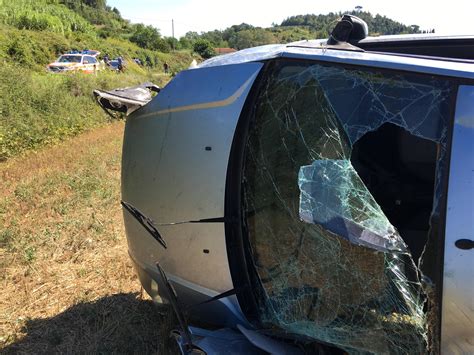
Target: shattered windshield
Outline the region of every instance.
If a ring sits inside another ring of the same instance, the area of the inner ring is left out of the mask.
[[[356,70],[290,61],[275,62],[264,82],[251,121],[245,152],[243,185],[244,193],[244,229],[253,259],[250,268],[257,274],[255,287],[260,309],[260,318],[265,328],[303,336],[335,345],[351,353],[424,353],[428,351],[434,322],[428,308],[426,286],[419,280],[428,278],[419,268],[425,248],[430,244],[430,227],[442,194],[441,182],[445,172],[447,124],[449,115],[448,105],[452,90],[450,83],[432,77],[403,74],[388,74],[372,70]]]

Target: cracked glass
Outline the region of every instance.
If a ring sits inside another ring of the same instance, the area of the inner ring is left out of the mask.
[[[298,180],[301,193],[299,215],[303,221],[320,225],[326,230],[346,239],[354,244],[367,246],[382,251],[406,251],[406,246],[393,225],[389,221],[366,187],[349,160],[335,160],[326,159],[314,161],[312,165],[300,167]]]
[[[444,173],[449,100],[452,90],[450,83],[430,76],[384,73],[373,70],[356,70],[310,63],[277,61],[273,63],[262,85],[250,123],[245,152],[243,185],[244,195],[244,226],[252,258],[251,268],[256,274],[255,286],[263,327],[336,345],[350,353],[425,353],[430,349],[429,326],[425,287],[421,280],[424,276],[418,266],[422,252],[411,252],[425,247],[431,216],[436,215],[441,194],[441,177]],[[389,144],[386,156],[376,139],[388,142],[394,137],[398,139],[396,155]],[[422,197],[408,190],[417,190],[418,181],[432,181],[432,185]],[[404,215],[412,213],[409,208],[425,211],[424,215],[407,223]],[[407,171],[396,167],[392,161],[402,161]],[[378,154],[376,159],[369,154]],[[418,198],[404,198],[412,195]]]

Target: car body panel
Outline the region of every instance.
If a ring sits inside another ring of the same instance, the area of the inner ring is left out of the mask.
[[[227,164],[234,132],[240,113],[252,83],[262,66],[259,62],[245,65],[221,67],[216,70],[189,70],[181,73],[170,83],[160,93],[152,102],[132,114],[127,122],[124,146],[124,157],[122,173],[122,192],[123,200],[132,204],[159,223],[172,223],[220,217],[224,217],[224,198]],[[139,136],[141,141],[130,145],[128,140]],[[229,84],[223,85],[221,77],[227,77]],[[189,152],[193,152],[193,159],[189,161]],[[207,89],[203,91],[204,80]]]
[[[180,279],[192,281],[193,284],[213,291],[205,293],[209,296],[214,296],[219,293],[232,289],[233,285],[227,260],[224,227],[224,223],[198,223],[158,226],[160,232],[167,245],[166,251],[148,235],[143,235],[142,228],[128,213],[124,212],[127,235],[130,235],[129,252],[136,259],[147,265],[154,266],[158,259],[168,274]]]
[[[459,87],[453,134],[453,143],[451,155],[451,160],[446,229],[444,271],[442,319],[442,352],[448,354],[474,354],[474,250],[463,250],[455,246],[456,241],[460,239],[473,239],[474,221],[474,86],[464,86]]]
[[[235,328],[237,324],[250,325],[245,318],[235,295],[232,295],[212,301],[213,297],[220,296],[218,291],[204,287],[171,274],[167,274],[168,279],[179,296],[180,303],[188,307],[193,311],[189,314],[195,318],[202,319],[209,318],[210,324],[233,327]],[[129,249],[129,254],[133,262],[141,284],[154,301],[158,302],[169,301],[163,297],[163,291],[165,287],[159,275],[157,268],[151,263],[147,263],[138,256],[134,256]]]
[[[159,244],[124,210],[124,217],[130,254],[145,270],[153,270],[158,260],[173,282],[186,289],[190,288],[206,297],[234,288],[228,265],[223,218],[224,214],[225,186],[228,161],[235,128],[246,98],[254,80],[262,67],[262,63],[250,63],[242,65],[195,71],[191,70],[182,72],[169,84],[160,93],[151,103],[136,111],[127,119],[123,150],[122,173],[122,199],[136,207],[154,221],[168,246],[166,250]],[[221,218],[220,223],[207,223],[200,220]],[[192,304],[195,298],[183,298],[183,303]],[[229,85],[223,85],[222,78],[227,76]],[[191,151],[194,158],[189,159]]]

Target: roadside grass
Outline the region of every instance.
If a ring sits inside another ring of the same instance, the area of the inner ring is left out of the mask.
[[[0,18],[0,161],[4,161],[25,151],[34,150],[49,144],[54,144],[92,128],[105,124],[110,119],[95,102],[92,95],[93,89],[108,89],[131,86],[151,80],[157,85],[164,86],[170,78],[169,74],[164,74],[162,64],[168,62],[172,74],[188,67],[193,58],[189,51],[178,51],[170,53],[163,53],[143,49],[126,40],[114,38],[105,39],[85,33],[77,33],[66,36],[59,33],[21,29],[1,24]],[[126,73],[117,73],[106,70],[99,71],[94,75],[77,72],[73,73],[54,74],[46,72],[46,64],[55,60],[59,55],[73,48],[91,48],[100,50],[103,54],[108,53],[112,58],[122,54],[126,60]],[[132,58],[140,58],[147,66],[139,66],[133,62]]]
[[[119,74],[108,71],[101,71],[95,75],[79,73],[72,73],[65,75],[38,73],[17,65],[4,63],[0,68],[0,162],[28,150],[37,149],[45,145],[57,143],[67,138],[78,134],[84,131],[107,123],[111,120],[94,101],[92,93],[94,89],[107,89],[130,86],[152,80],[159,85],[163,85],[168,78],[155,75],[135,65],[130,65],[126,73]]]
[[[178,72],[188,67],[196,55],[185,49],[166,53],[142,48],[124,38],[118,38],[110,37],[105,39],[93,33],[83,33],[77,32],[64,34],[52,32],[47,30],[39,31],[24,29],[20,29],[2,23],[2,13],[0,0],[0,59],[7,63],[16,63],[37,72],[42,72],[47,64],[53,61],[66,52],[74,49],[81,50],[85,48],[99,50],[103,55],[107,53],[111,59],[122,55],[128,63],[132,63],[132,58],[139,58],[149,70],[162,71],[165,61],[169,64],[170,72]]]
[[[2,285],[0,292],[0,349],[8,353],[38,353],[61,352],[102,353],[126,352],[135,353],[169,353],[173,348],[168,336],[173,318],[166,307],[157,309],[141,290],[128,256],[120,205],[120,158],[124,124],[120,121],[87,132],[62,143],[10,159],[0,164],[0,278]]]

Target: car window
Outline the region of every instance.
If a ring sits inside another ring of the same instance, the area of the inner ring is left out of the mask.
[[[90,64],[94,64],[98,62],[97,61],[96,58],[89,56],[84,56],[84,61],[86,61]]]
[[[256,275],[255,290],[260,308],[262,324],[337,345],[351,353],[425,353],[427,335],[437,324],[438,315],[425,312],[426,286],[420,278],[421,272],[417,265],[424,260],[422,256],[435,249],[430,243],[431,233],[440,213],[440,201],[444,196],[447,160],[447,134],[450,117],[450,100],[454,92],[453,85],[448,81],[425,76],[328,66],[321,64],[278,61],[262,81],[245,148],[243,188],[244,192],[243,214],[245,218],[244,229],[253,258],[252,268]],[[429,273],[424,273],[424,280],[437,287]]]
[[[80,63],[81,61],[81,56],[69,55],[62,55],[58,60],[58,62],[65,63],[69,62],[76,63]]]

